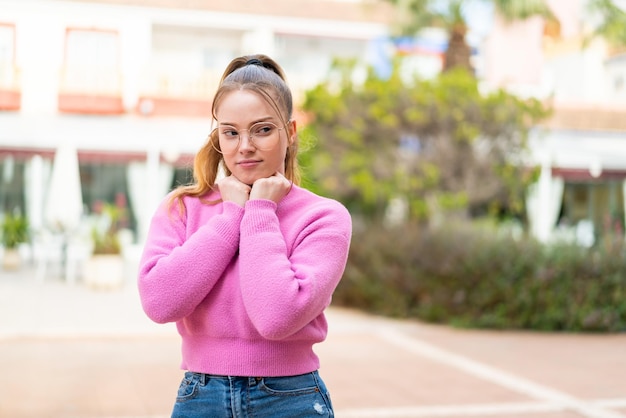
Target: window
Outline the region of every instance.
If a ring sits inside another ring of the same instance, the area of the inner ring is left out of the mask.
[[[19,161],[10,155],[0,156],[0,212],[11,212],[16,210],[24,214],[26,209],[25,205],[24,182],[24,161]]]
[[[105,114],[119,114],[124,112],[121,87],[121,73],[119,59],[119,41],[117,32],[110,30],[84,29],[68,29],[66,33],[65,58],[59,97],[59,110],[63,112],[76,113]]]
[[[65,69],[64,86],[67,90],[115,92],[119,90],[119,49],[118,35],[116,31],[81,29],[68,29],[66,35]]]
[[[591,221],[597,236],[623,231],[624,219],[624,198],[622,188],[622,181],[608,181],[604,182],[594,182],[566,183],[564,189],[563,204],[560,223],[564,225],[574,226],[583,221]]]
[[[0,110],[16,110],[20,108],[21,97],[18,80],[18,74],[15,61],[15,29],[14,25],[0,23]]]
[[[14,60],[15,56],[15,29],[13,25],[4,24],[0,23],[0,85],[4,85],[8,77],[13,77],[12,71],[15,64]]]
[[[125,209],[125,219],[122,220],[123,226],[135,230],[135,221],[128,196],[128,191],[126,173],[126,164],[104,163],[93,162],[88,164],[80,163],[80,171],[82,195],[84,205],[87,209],[89,214],[97,212],[102,203],[109,203]]]

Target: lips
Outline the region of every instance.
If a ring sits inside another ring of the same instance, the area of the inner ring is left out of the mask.
[[[242,167],[254,167],[261,163],[262,160],[253,160],[249,159],[247,160],[243,160],[238,162],[237,165],[238,165]]]

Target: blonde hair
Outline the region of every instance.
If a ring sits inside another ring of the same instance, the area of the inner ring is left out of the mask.
[[[283,70],[274,60],[263,54],[256,54],[238,57],[231,61],[223,74],[213,100],[212,107],[212,117],[216,120],[216,110],[219,106],[221,101],[226,94],[236,90],[248,90],[256,93],[266,100],[281,118],[286,132],[290,133],[287,126],[293,115],[293,101],[291,91],[286,82],[286,78]],[[178,200],[180,209],[184,210],[182,199],[186,196],[192,196],[201,198],[214,189],[220,164],[227,175],[232,174],[223,162],[223,155],[215,149],[220,147],[217,138],[217,132],[213,131],[208,137],[206,142],[197,153],[194,160],[193,176],[194,180],[192,184],[180,186],[172,192],[170,203]],[[288,146],[285,158],[285,177],[297,186],[300,182],[300,173],[297,158],[298,142],[297,138]],[[217,201],[208,201],[205,203],[217,203]]]

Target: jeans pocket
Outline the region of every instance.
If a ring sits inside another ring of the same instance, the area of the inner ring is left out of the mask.
[[[316,380],[312,374],[304,374],[304,375],[281,377],[266,377],[261,380],[260,385],[261,390],[269,394],[277,396],[295,396],[321,392]]]
[[[186,372],[179,386],[177,395],[176,402],[183,402],[192,399],[197,395],[199,382],[199,376],[195,373],[190,372]]]
[[[328,392],[324,383],[319,377],[316,371],[308,374],[284,377],[270,377],[262,378],[259,382],[258,387],[265,395],[265,410],[267,414],[262,416],[312,418],[333,417],[334,413]]]

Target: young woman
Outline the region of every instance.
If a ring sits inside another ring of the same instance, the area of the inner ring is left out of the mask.
[[[291,94],[280,66],[266,55],[237,57],[226,69],[214,98],[212,111],[216,127],[196,156],[194,166],[194,184],[175,189],[162,203],[153,217],[141,261],[138,282],[142,305],[147,315],[157,323],[175,322],[182,339],[182,368],[185,372],[171,417],[292,417],[296,418],[334,416],[329,394],[318,373],[319,361],[311,346],[326,339],[327,327],[324,312],[345,268],[351,237],[351,218],[346,208],[336,201],[316,195],[300,187],[297,160],[297,135]],[[217,175],[221,167],[225,175]]]

